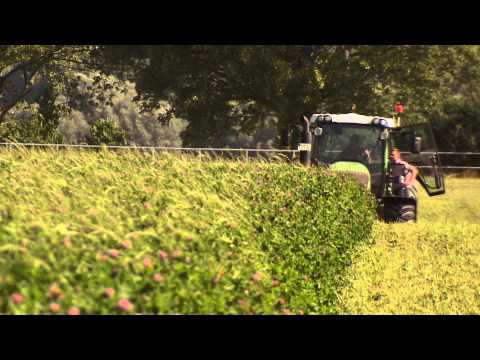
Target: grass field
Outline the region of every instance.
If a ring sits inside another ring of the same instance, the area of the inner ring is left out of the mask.
[[[345,288],[341,294],[342,312],[348,314],[480,314],[480,201],[480,179],[465,179],[448,177],[446,181],[447,194],[441,196],[430,198],[421,190],[419,221],[417,224],[399,224],[391,225],[376,223],[374,230],[374,244],[362,246],[349,272],[350,286]]]

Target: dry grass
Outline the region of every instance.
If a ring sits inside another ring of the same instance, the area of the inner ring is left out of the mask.
[[[430,198],[422,192],[421,198],[420,218],[418,224],[401,224],[389,225],[380,223],[376,224],[374,236],[375,242],[374,246],[364,246],[358,254],[350,272],[351,286],[342,290],[341,300],[344,313],[355,314],[480,314],[480,204],[477,200],[480,196],[480,179],[447,178],[447,195]]]

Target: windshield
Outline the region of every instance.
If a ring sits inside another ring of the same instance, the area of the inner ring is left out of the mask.
[[[368,125],[348,124],[330,123],[322,126],[322,134],[314,136],[314,147],[312,153],[312,160],[318,164],[326,164],[330,165],[336,162],[342,161],[359,162],[363,164],[368,168],[372,178],[372,191],[375,192],[380,185],[383,166],[383,145],[380,139],[381,129],[380,127]]]
[[[335,123],[323,125],[323,133],[319,136],[315,136],[314,157],[321,162],[329,164],[339,161],[355,161],[364,163],[365,165],[375,161],[380,163],[382,159],[381,148],[379,139],[381,131],[380,128],[368,125],[340,124]]]

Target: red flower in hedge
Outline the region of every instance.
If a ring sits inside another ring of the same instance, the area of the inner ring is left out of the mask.
[[[144,209],[148,209],[152,208],[152,205],[150,203],[146,202],[143,204],[144,208]]]
[[[159,253],[159,255],[160,259],[164,260],[168,259],[168,254],[164,251],[160,250]]]
[[[123,240],[121,244],[123,248],[127,249],[128,250],[132,248],[132,246],[133,246],[131,241],[129,240]]]
[[[180,249],[176,249],[172,254],[173,257],[177,258],[181,256],[182,255],[182,251]]]
[[[57,303],[52,303],[50,304],[49,305],[49,310],[53,313],[55,314],[59,312],[60,310],[60,305]]]
[[[63,243],[65,247],[70,248],[72,245],[71,240],[69,236],[67,236],[63,239]]]
[[[61,298],[63,297],[63,293],[57,283],[55,283],[51,285],[48,292],[48,298]]]
[[[119,310],[120,310],[124,312],[130,312],[133,310],[134,306],[128,299],[121,299],[120,301],[119,299],[118,305],[117,303]]]
[[[108,252],[111,257],[113,258],[117,258],[120,254],[120,252],[118,250],[114,249],[110,249]]]
[[[103,293],[105,297],[111,299],[115,294],[115,289],[114,289],[110,287],[108,288],[106,288]]]
[[[285,309],[281,309],[283,310],[281,311],[283,315],[291,315],[291,311],[287,308],[283,308]]]
[[[280,298],[278,302],[280,303],[278,304],[284,305],[286,302],[286,300],[282,298]]]
[[[24,297],[21,294],[17,293],[13,293],[10,298],[13,303],[17,305],[23,302],[24,301]]]
[[[153,260],[152,262],[151,258],[147,257],[143,259],[143,263],[144,267],[149,268],[147,269],[152,269],[153,267]]]
[[[254,282],[259,282],[262,278],[262,274],[258,272],[257,271],[254,275],[253,273],[252,280]]]
[[[160,273],[155,273],[153,277],[154,281],[159,283],[164,281],[164,278],[162,274]]]
[[[68,315],[72,315],[72,316],[76,315],[80,315],[80,311],[79,308],[75,307],[71,307],[68,311]]]

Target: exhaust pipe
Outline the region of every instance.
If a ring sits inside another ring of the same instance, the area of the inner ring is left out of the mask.
[[[310,131],[310,123],[308,118],[304,115],[302,115],[301,118],[302,126],[301,139],[301,143],[307,144],[311,144],[312,140],[312,135]],[[311,164],[311,151],[304,150],[300,150],[300,163],[306,166],[310,166]]]

